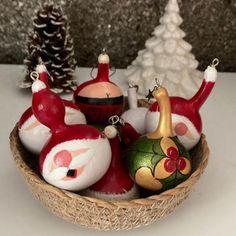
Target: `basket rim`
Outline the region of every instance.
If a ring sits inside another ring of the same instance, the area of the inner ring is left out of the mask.
[[[41,178],[29,167],[21,157],[19,150],[16,147],[19,138],[18,135],[18,122],[12,131],[11,131],[9,139],[10,139],[10,146],[13,156],[15,162],[20,171],[25,175],[27,175],[34,179],[35,184],[40,185],[41,189],[52,192],[60,197],[72,199],[76,198],[85,202],[92,202],[97,204],[100,206],[119,207],[140,207],[140,205],[145,205],[145,206],[154,204],[156,201],[160,201],[164,199],[167,200],[173,198],[173,195],[175,195],[182,191],[181,190],[186,188],[186,186],[192,186],[200,177],[208,163],[209,155],[210,152],[207,143],[206,138],[204,134],[201,135],[200,141],[203,147],[204,154],[201,161],[198,166],[196,170],[192,173],[188,179],[178,185],[174,188],[165,191],[159,194],[153,195],[146,198],[141,198],[130,200],[119,200],[121,201],[115,200],[116,201],[108,200],[104,200],[92,197],[84,196],[77,193],[61,189],[51,185]]]

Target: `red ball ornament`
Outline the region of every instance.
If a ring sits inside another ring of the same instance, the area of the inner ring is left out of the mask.
[[[39,121],[50,129],[52,134],[48,142],[44,147],[40,154],[39,161],[40,170],[43,177],[47,182],[59,188],[76,191],[86,188],[98,181],[106,172],[110,164],[111,158],[111,150],[109,142],[105,136],[98,130],[92,126],[79,124],[77,125],[66,125],[64,121],[65,115],[65,107],[63,102],[59,96],[48,89],[46,84],[39,80],[35,80],[32,86],[33,97],[32,102],[32,109],[34,114]]]
[[[108,121],[109,117],[116,115],[121,115],[123,110],[124,104],[124,97],[121,89],[114,83],[109,80],[109,56],[105,53],[101,53],[98,58],[98,70],[96,79],[93,79],[79,85],[74,94],[74,101],[80,108],[86,117],[89,122],[103,123]]]
[[[50,139],[51,135],[50,129],[39,122],[34,115],[30,106],[23,114],[20,119],[18,123],[19,136],[24,146],[30,151],[35,154],[39,154],[43,147],[47,142]],[[66,124],[86,124],[86,119],[84,115],[76,105],[72,101],[64,100],[63,101],[66,110],[65,121]],[[48,88],[48,73],[45,65],[41,64],[36,66],[36,74],[40,80],[44,82]]]
[[[200,115],[199,110],[204,103],[207,99],[211,92],[215,84],[217,76],[217,71],[215,68],[219,63],[218,59],[214,59],[212,65],[207,67],[204,73],[204,79],[198,91],[192,98],[188,100],[180,97],[170,97],[172,117],[172,123],[173,133],[177,136],[179,140],[184,146],[188,150],[194,147],[198,142],[200,138],[202,131],[202,120]],[[146,128],[147,132],[151,132],[155,130],[160,116],[158,103],[156,102],[150,106],[149,110],[146,115]]]

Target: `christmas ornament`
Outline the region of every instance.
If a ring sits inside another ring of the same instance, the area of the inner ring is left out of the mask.
[[[119,130],[122,140],[126,147],[130,146],[133,142],[137,140],[140,136],[146,133],[146,123],[145,119],[146,115],[148,109],[143,107],[138,107],[137,92],[137,86],[131,86],[130,84],[128,91],[128,98],[129,110],[125,111],[121,116]]]
[[[137,133],[141,134],[141,135],[146,133],[146,129],[145,116],[148,109],[143,107],[138,107],[137,92],[137,87],[130,86],[128,90],[128,98],[129,110],[125,111],[121,116],[121,117],[124,121],[125,122],[130,124],[137,132]]]
[[[165,9],[165,14],[160,20],[160,25],[156,27],[153,33],[153,37],[147,40],[145,44],[146,48],[138,52],[138,56],[126,70],[125,75],[129,83],[139,85],[139,94],[146,95],[150,87],[154,87],[155,83],[154,77],[159,77],[162,85],[167,88],[170,95],[181,96],[181,97],[190,98],[196,91],[201,81],[200,78],[202,77],[201,72],[196,70],[198,63],[193,54],[190,53],[192,46],[182,39],[186,34],[178,27],[183,21],[179,14],[179,9],[177,0],[169,0],[169,1]]]
[[[53,81],[49,81],[50,88],[59,93],[62,92],[69,92],[73,91],[76,87],[76,81],[73,76],[76,65],[76,62],[74,58],[74,54],[73,41],[69,33],[69,26],[67,18],[62,11],[60,7],[52,3],[45,3],[40,9],[36,11],[36,15],[33,19],[33,23],[34,27],[32,32],[29,36],[27,44],[27,52],[28,54],[23,63],[27,66],[27,73],[24,81],[19,86],[23,88],[27,88],[31,86],[32,82],[30,74],[35,68],[38,63],[38,57],[42,58],[50,74],[53,78]]]
[[[24,112],[19,121],[18,126],[19,136],[21,141],[26,148],[33,153],[39,154],[43,147],[51,137],[51,133],[49,128],[39,122],[34,115],[31,107]],[[84,115],[76,105],[72,101],[63,100],[64,105],[66,110],[65,119],[65,124],[86,124],[86,119]],[[35,76],[45,83],[48,88],[48,73],[46,68],[44,64],[39,64],[36,68]]]
[[[65,108],[63,102],[58,95],[49,90],[43,82],[37,79],[32,85],[33,98],[32,101],[32,110],[37,119],[51,130],[52,136],[41,152],[39,159],[40,170],[43,177],[48,183],[60,188],[75,191],[80,190],[88,187],[98,181],[105,173],[110,165],[111,157],[111,151],[109,143],[107,139],[102,133],[92,126],[79,124],[77,125],[66,125],[64,121],[65,115]]]
[[[191,170],[191,163],[189,154],[185,148],[180,143],[177,137],[174,137],[172,132],[171,117],[171,108],[167,90],[163,87],[156,87],[153,94],[159,105],[160,109],[160,117],[158,125],[155,131],[139,138],[132,146],[128,159],[128,165],[131,176],[137,184],[146,189],[154,191],[161,191],[172,188],[187,179]]]
[[[188,100],[180,97],[170,97],[172,117],[172,121],[173,133],[177,136],[180,141],[188,150],[192,148],[197,144],[200,139],[202,131],[202,122],[199,110],[206,100],[210,94],[214,86],[217,75],[217,71],[215,67],[218,65],[219,61],[218,59],[214,59],[211,65],[212,66],[208,66],[204,73],[204,79],[201,86],[196,94],[192,98]],[[159,119],[160,114],[159,111],[159,106],[156,101],[149,109],[146,115],[146,126],[147,132],[151,132],[156,129],[156,125]]]
[[[104,52],[98,56],[98,71],[96,79],[91,80],[79,85],[74,94],[74,98],[75,102],[80,108],[86,117],[89,122],[103,123],[108,121],[109,117],[113,115],[121,115],[123,110],[124,100],[123,94],[120,88],[115,84],[109,80],[109,56]]]
[[[120,139],[116,131],[116,136],[112,135],[112,138],[109,140],[110,142],[112,153],[112,158],[110,166],[108,170],[104,176],[96,183],[90,187],[85,192],[86,195],[106,200],[129,200],[133,199],[138,198],[139,195],[137,187],[132,180],[129,175],[128,171],[125,166],[121,158],[121,154]],[[111,133],[114,134],[115,125],[118,121],[119,117],[115,116],[110,119],[112,125],[109,126],[108,133],[104,130],[106,135],[110,136]],[[113,127],[113,129],[110,128]]]

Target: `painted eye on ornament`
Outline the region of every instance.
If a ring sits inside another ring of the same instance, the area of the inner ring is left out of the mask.
[[[161,159],[158,163],[155,168],[154,173],[155,178],[160,179],[164,179],[168,177],[173,174],[176,170],[176,162],[173,160],[167,157]]]

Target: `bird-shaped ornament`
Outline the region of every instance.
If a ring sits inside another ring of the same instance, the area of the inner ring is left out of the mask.
[[[51,137],[40,153],[39,162],[40,170],[43,177],[48,183],[60,188],[73,191],[77,191],[88,187],[98,181],[106,172],[110,164],[111,158],[111,150],[109,142],[105,135],[95,128],[86,124],[69,125],[65,124],[65,107],[63,102],[59,96],[50,90],[42,80],[35,80],[32,85],[32,91],[33,95],[32,102],[32,109],[35,116],[40,122],[50,129],[51,133]]]
[[[23,114],[20,119],[18,123],[19,136],[22,143],[28,150],[35,154],[39,154],[43,147],[47,142],[50,139],[51,135],[50,129],[38,121],[34,115],[30,106]],[[64,105],[66,110],[65,121],[66,124],[86,124],[86,119],[84,115],[78,107],[71,101],[63,100]],[[46,68],[44,64],[39,64],[36,68],[36,74],[34,71],[33,76],[39,77],[39,80],[43,81],[48,88],[48,73]]]
[[[87,118],[88,122],[97,123],[106,123],[111,116],[116,115],[121,115],[123,110],[124,104],[124,97],[122,91],[119,86],[109,80],[109,64],[110,60],[108,54],[102,51],[98,58],[98,70],[96,78],[85,82],[78,86],[74,94],[74,101],[80,108]]]
[[[190,156],[188,152],[174,135],[172,131],[171,113],[171,109],[169,97],[167,91],[164,87],[154,87],[153,95],[157,102],[159,107],[160,116],[159,120],[156,124],[156,129],[152,132],[139,138],[131,147],[127,159],[129,171],[131,176],[136,183],[143,188],[148,190],[160,192],[174,187],[188,178],[191,171],[191,163]]]
[[[205,102],[210,94],[215,84],[217,76],[217,71],[215,67],[218,65],[219,61],[218,59],[214,59],[211,65],[207,67],[204,73],[204,79],[198,91],[192,98],[188,100],[180,97],[170,97],[171,108],[172,116],[172,122],[173,132],[178,138],[183,145],[189,150],[193,148],[199,141],[202,133],[202,120],[199,111],[201,107]],[[150,107],[146,115],[146,128],[147,132],[151,132],[156,129],[156,125],[160,117],[159,105],[158,102],[154,102]],[[151,95],[151,93],[148,94]]]

